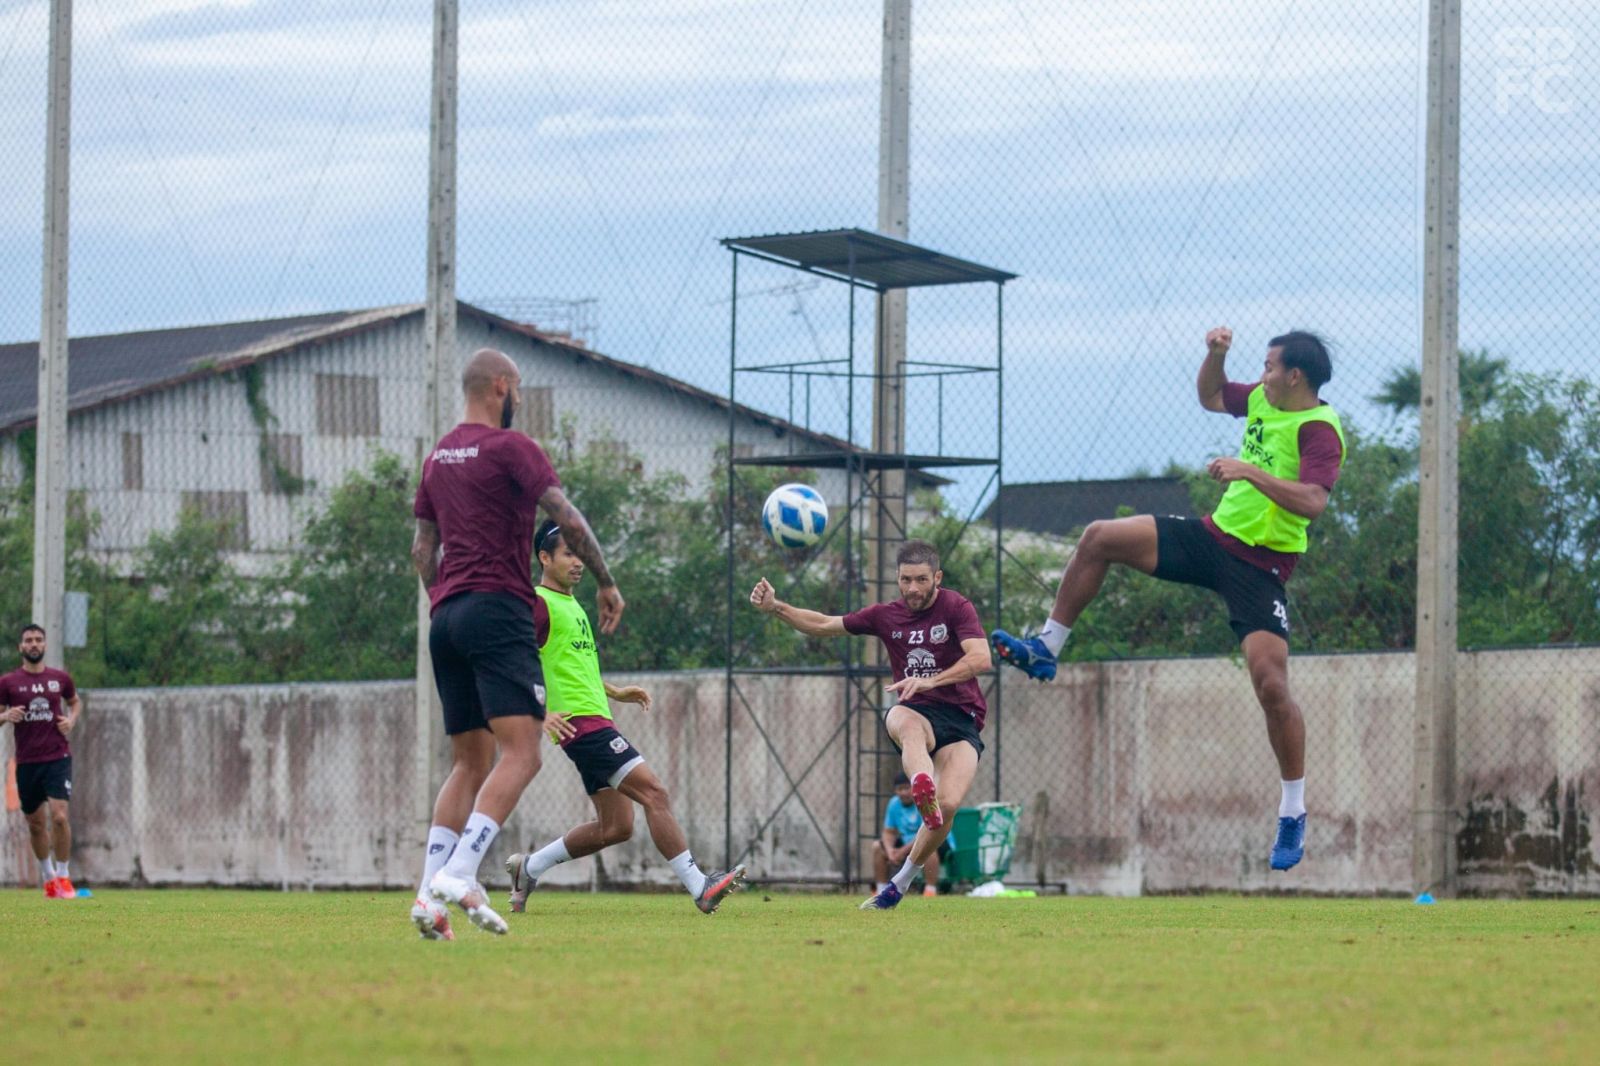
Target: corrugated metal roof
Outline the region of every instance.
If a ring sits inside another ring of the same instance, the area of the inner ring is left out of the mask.
[[[69,345],[68,413],[84,410],[236,367],[267,355],[306,344],[321,343],[416,312],[419,305],[401,305],[395,307],[107,335],[70,338]],[[38,342],[0,345],[0,432],[11,431],[35,422],[38,379]]]
[[[69,413],[85,411],[236,368],[266,358],[280,356],[424,313],[421,303],[373,309],[129,333],[72,338],[69,342]],[[728,410],[729,399],[651,369],[596,353],[564,337],[547,335],[532,326],[500,317],[458,300],[458,313],[547,344],[586,362],[653,383],[691,399]],[[0,344],[0,433],[12,433],[36,422],[38,343]],[[852,450],[846,442],[741,404],[733,406],[742,415],[827,449]],[[944,484],[946,479],[924,474],[926,483]]]
[[[961,259],[873,232],[857,229],[833,230],[722,239],[724,246],[774,259],[789,266],[841,280],[854,280],[882,290],[979,282],[1007,282],[1018,275]]]
[[[1188,488],[1180,478],[1170,477],[1031,483],[1010,483],[1002,486],[1000,499],[1004,527],[1066,537],[1094,520],[1116,518],[1120,508],[1126,507],[1139,514],[1192,516],[1193,510]],[[994,506],[992,502],[982,518],[992,522]]]

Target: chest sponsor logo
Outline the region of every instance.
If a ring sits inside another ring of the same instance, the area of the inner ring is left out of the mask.
[[[619,735],[609,742],[609,746],[613,753],[620,754],[627,750],[628,746],[627,740]]]
[[[940,644],[945,643],[948,639],[948,630],[946,625],[941,623],[933,626],[929,631],[929,642],[933,644]]]
[[[891,639],[896,640],[901,640],[903,637],[903,632],[899,630],[894,630],[891,635]]]
[[[28,703],[24,718],[24,722],[48,722],[53,721],[54,717],[50,702],[42,697],[36,697]]]
[[[1265,447],[1265,434],[1264,421],[1259,417],[1250,421],[1244,436],[1243,449],[1245,460],[1271,472],[1276,466],[1276,456]]]
[[[908,653],[905,673],[907,677],[934,677],[939,671],[934,654],[923,648],[917,648]]]
[[[460,448],[438,448],[431,457],[436,464],[454,465],[464,463],[468,460],[478,456],[480,449],[476,446]]]

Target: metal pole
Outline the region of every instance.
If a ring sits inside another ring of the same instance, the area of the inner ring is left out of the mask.
[[[1458,513],[1458,293],[1460,0],[1430,0],[1422,367],[1413,810],[1413,884],[1417,891],[1451,895],[1456,891],[1455,814]]]
[[[732,263],[729,375],[729,417],[727,469],[727,584],[725,717],[724,844],[723,869],[731,869],[733,861],[731,800],[733,763],[732,744],[734,681],[733,669],[734,639],[735,583],[737,579],[735,564],[735,468],[733,464],[736,426],[737,320],[739,252],[734,249]]]
[[[457,0],[435,0],[430,138],[426,305],[424,315],[424,403],[427,447],[440,439],[450,426],[455,397],[452,385],[458,368],[455,254],[456,250],[456,155],[458,11]],[[417,664],[414,708],[416,736],[416,813],[425,833],[434,794],[433,761],[441,716],[428,643],[429,605],[427,590],[419,590],[417,613]]]
[[[843,550],[846,570],[844,610],[847,614],[857,608],[854,593],[859,572],[854,527],[858,517],[855,506],[855,480],[854,431],[856,296],[855,248],[852,242],[849,246],[849,279],[847,324],[847,421],[845,465],[846,480],[844,541]],[[843,759],[844,839],[841,846],[845,857],[844,885],[848,889],[850,882],[850,858],[856,847],[854,837],[859,830],[860,797],[851,793],[849,764],[857,755],[848,739],[853,732],[859,737],[859,720],[852,724],[848,718],[857,712],[855,641],[841,640],[843,673],[842,684],[842,706],[846,721]],[[865,481],[868,471],[862,466],[863,498],[865,503]],[[858,771],[856,793],[860,792],[860,775]],[[855,812],[854,822],[851,816],[852,808]]]
[[[69,196],[72,0],[52,0],[50,11],[46,159],[41,326],[37,391],[32,620],[46,628],[48,635],[46,664],[59,669],[63,664],[67,497],[69,492],[67,454]]]
[[[1003,406],[1003,356],[1004,344],[1003,281],[996,284],[996,428],[995,473],[996,497],[993,509],[995,532],[995,607],[994,626],[1002,626],[1003,594],[1003,433],[1004,429]],[[998,670],[993,688],[994,746],[994,800],[1001,803],[1002,725],[1001,709],[1004,671]]]

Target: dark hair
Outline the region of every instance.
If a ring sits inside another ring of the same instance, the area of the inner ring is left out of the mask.
[[[30,622],[22,628],[19,634],[19,640],[30,632],[37,631],[43,636],[47,636],[46,630],[39,624]]]
[[[553,553],[554,547],[554,542],[551,538],[554,533],[559,540],[560,526],[553,520],[547,518],[538,528],[535,533],[534,542],[535,553],[548,551]]]
[[[896,558],[896,566],[928,564],[934,572],[940,570],[940,558],[938,550],[931,543],[920,540],[908,540],[899,548]]]
[[[896,774],[894,780],[894,787],[908,786],[910,782],[909,778],[903,771]]]
[[[1281,360],[1285,370],[1300,370],[1315,393],[1332,378],[1331,360],[1327,344],[1317,333],[1305,330],[1293,330],[1269,340],[1269,348],[1282,348]]]

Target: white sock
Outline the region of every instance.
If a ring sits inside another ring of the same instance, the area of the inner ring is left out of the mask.
[[[690,851],[686,850],[668,861],[690,895],[698,899],[703,891],[708,880],[706,876],[697,866]]]
[[[1297,780],[1281,780],[1282,791],[1279,810],[1279,817],[1286,817],[1297,818],[1307,812],[1304,802],[1304,790],[1305,780],[1302,778]]]
[[[56,859],[54,862],[55,876],[59,878],[70,878],[69,869],[69,860],[63,859]]]
[[[444,871],[452,876],[476,881],[479,867],[498,834],[500,827],[492,818],[475,810],[469,818],[462,832],[459,842],[444,867]]]
[[[1054,656],[1059,656],[1070,634],[1071,628],[1051,618],[1047,620],[1043,629],[1039,635],[1041,640]]]
[[[48,856],[44,858],[37,860],[40,872],[41,882],[42,887],[55,879],[55,869],[53,859]]]
[[[429,900],[428,887],[433,877],[447,862],[459,837],[455,831],[443,826],[434,825],[429,828],[422,876],[417,895],[419,899]]]
[[[524,861],[524,870],[529,877],[535,881],[555,865],[568,861],[572,858],[563,836],[539,849],[526,857]]]
[[[913,864],[909,854],[902,867],[893,877],[892,881],[902,894],[907,892],[914,877],[921,867]]]

